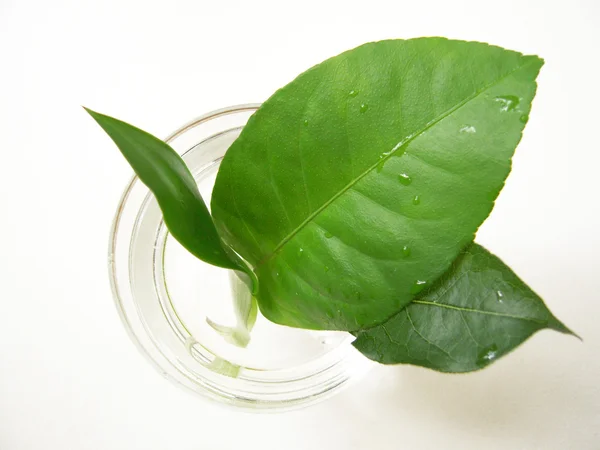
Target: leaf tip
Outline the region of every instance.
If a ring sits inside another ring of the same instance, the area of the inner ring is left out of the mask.
[[[563,332],[564,333],[572,336],[579,340],[579,341],[583,343],[584,341],[582,337],[581,336],[570,329],[566,327],[565,328]]]
[[[92,118],[98,122],[100,117],[103,115],[87,107],[82,105],[82,107]]]
[[[569,335],[573,336],[582,342],[583,342],[583,340],[581,336],[580,336],[565,325],[555,317],[553,317],[553,323],[551,323],[550,328],[551,328],[556,331]]]

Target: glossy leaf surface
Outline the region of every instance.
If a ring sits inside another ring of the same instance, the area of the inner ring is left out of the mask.
[[[269,320],[286,325],[317,329],[357,330],[379,324],[408,304],[418,292],[442,275],[464,247],[473,241],[476,230],[488,215],[510,169],[512,156],[526,122],[536,87],[535,80],[543,60],[480,43],[427,38],[369,43],[328,60],[307,71],[269,98],[251,119],[224,157],[213,192],[212,210],[217,228],[228,244],[253,265],[260,282],[259,307]]]
[[[162,211],[166,225],[173,236],[189,251],[200,259],[213,265],[225,268],[249,271],[244,265],[231,251],[227,252],[216,230],[208,210],[198,190],[196,182],[180,156],[168,144],[144,131],[117,119],[86,109],[89,113],[111,138],[132,167],[140,179],[154,194]]]
[[[369,358],[384,364],[406,363],[425,367],[444,372],[464,372],[478,370],[490,364],[513,349],[537,331],[545,328],[572,334],[560,321],[553,316],[542,300],[499,259],[477,244],[471,244],[452,265],[451,269],[426,292],[382,325],[356,333],[355,347]]]

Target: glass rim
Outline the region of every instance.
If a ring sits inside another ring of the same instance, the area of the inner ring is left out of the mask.
[[[235,392],[229,392],[220,385],[215,384],[209,379],[204,379],[202,384],[185,372],[160,348],[147,328],[145,330],[147,336],[139,336],[134,327],[121,289],[116,259],[118,240],[123,214],[134,189],[140,179],[134,175],[127,185],[121,197],[110,229],[108,255],[109,262],[108,266],[111,289],[116,308],[130,338],[140,352],[163,376],[184,389],[219,402],[254,411],[278,411],[295,409],[315,403],[332,395],[366,372],[368,367],[366,358],[364,364],[356,364],[356,369],[348,370],[348,362],[324,382],[319,378],[315,381],[316,385],[311,387],[319,387],[321,382],[322,387],[313,392],[309,388],[303,389],[309,391],[306,396],[290,399],[277,399],[260,402]],[[221,108],[202,115],[184,124],[165,138],[165,142],[171,143],[189,131],[209,121],[232,114],[253,112],[259,108],[260,103],[250,103]],[[326,372],[342,362],[342,356],[329,365],[304,377],[286,381],[270,381],[270,383],[283,385],[296,383],[312,377],[322,376]],[[161,362],[166,363],[186,378],[186,382],[170,373]],[[141,339],[148,337],[154,348],[148,348]],[[128,270],[132,263],[129,254],[127,264]],[[138,310],[137,320],[143,321]],[[192,150],[194,146],[185,150],[183,154]],[[159,352],[158,361],[154,350]],[[131,302],[136,303],[133,294]],[[296,391],[301,394],[302,389]],[[200,391],[194,387],[200,387]],[[187,382],[195,386],[190,386]]]
[[[118,206],[111,223],[109,236],[108,255],[109,265],[108,265],[111,290],[119,315],[124,324],[131,339],[142,353],[161,371],[156,362],[148,353],[132,330],[129,320],[124,313],[124,309],[122,303],[122,299],[117,282],[117,275],[115,272],[116,265],[114,259],[114,255],[116,251],[118,230],[124,208],[134,186],[139,177],[134,174],[127,185],[118,202]],[[189,121],[168,135],[163,142],[170,143],[185,132],[211,119],[237,112],[257,110],[262,103],[247,103],[217,109],[199,116]]]

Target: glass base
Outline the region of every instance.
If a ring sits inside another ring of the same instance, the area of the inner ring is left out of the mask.
[[[372,364],[351,346],[353,338],[349,333],[302,330],[273,324],[259,314],[248,346],[243,348],[230,344],[207,323],[206,318],[223,325],[235,326],[230,271],[208,265],[188,253],[167,231],[156,201],[149,190],[135,177],[124,194],[115,219],[110,246],[110,274],[117,306],[132,338],[164,375],[202,395],[233,405],[255,409],[287,409],[315,402],[332,394],[365,372]],[[180,152],[198,183],[201,194],[208,205],[220,161],[258,105],[246,105],[220,110],[202,117],[181,128],[166,140],[176,151]]]

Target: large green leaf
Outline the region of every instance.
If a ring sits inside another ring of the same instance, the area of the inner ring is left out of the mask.
[[[465,372],[482,369],[513,349],[538,330],[546,328],[565,333],[573,333],[552,315],[542,300],[499,259],[480,246],[473,243],[456,260],[449,271],[428,290],[386,322],[371,329],[358,332],[354,346],[369,358],[384,364],[408,363],[446,372]]]
[[[474,237],[475,231],[488,215],[510,169],[511,158],[528,116],[536,86],[534,82],[543,60],[480,43],[425,38],[410,40],[394,40],[367,44],[328,60],[307,71],[269,98],[251,119],[224,157],[213,192],[212,209],[217,228],[226,241],[254,266],[260,282],[259,305],[264,315],[276,323],[306,328],[356,330],[380,323],[409,303],[417,292],[441,276],[460,252]]]
[[[116,119],[85,108],[88,112],[113,140],[141,180],[154,194],[162,211],[166,225],[173,236],[189,251],[200,259],[216,266],[250,272],[231,250],[227,251],[222,243],[206,206],[198,190],[196,182],[181,158],[168,144],[140,129]]]

